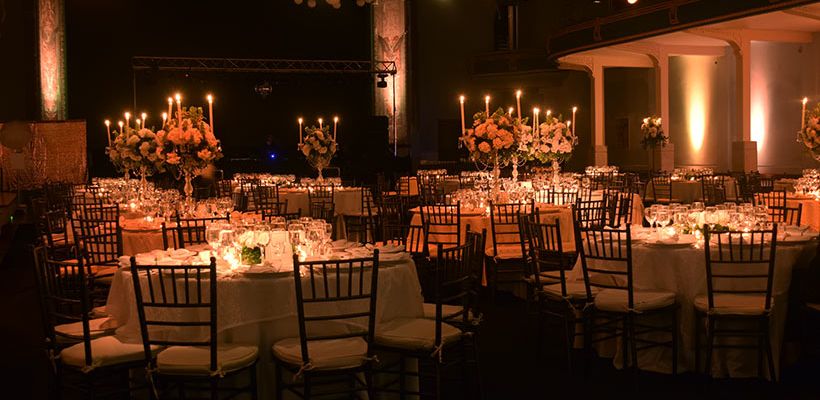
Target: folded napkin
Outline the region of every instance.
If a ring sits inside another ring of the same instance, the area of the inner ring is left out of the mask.
[[[179,260],[188,258],[196,254],[195,252],[182,248],[184,249],[178,249],[172,250],[168,252],[168,256],[171,258]]]

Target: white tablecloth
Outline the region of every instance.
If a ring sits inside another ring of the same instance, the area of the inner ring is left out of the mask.
[[[789,193],[787,199],[787,206],[792,207],[796,207],[802,203],[801,226],[809,226],[816,230],[820,230],[820,201],[816,200],[812,197],[806,196],[797,196],[792,193]]]
[[[707,292],[704,250],[690,247],[682,248],[661,247],[632,244],[634,284],[636,289],[665,291],[675,293],[678,306],[679,330],[679,355],[678,372],[693,371],[695,362],[695,346],[694,333],[695,325],[694,298]],[[779,360],[786,314],[789,288],[793,267],[799,263],[807,263],[814,254],[815,242],[803,245],[778,245],[773,285],[774,305],[771,333],[774,360]],[[714,376],[749,377],[757,376],[757,353],[753,350],[731,349],[715,349],[713,356],[713,372]],[[638,352],[639,367],[644,370],[666,373],[671,373],[671,348],[656,347]],[[614,365],[620,369],[622,360],[620,339],[603,342],[597,349],[600,355],[613,358]],[[567,279],[583,282],[582,268],[579,260]],[[658,339],[669,339],[662,335]]]
[[[672,202],[677,202],[686,204],[703,200],[702,187],[701,182],[697,180],[693,181],[683,180],[673,180],[671,183],[671,192]],[[733,201],[737,198],[735,180],[731,177],[726,177],[724,183],[727,201]],[[654,199],[654,184],[650,181],[647,186],[646,193],[647,199]]]
[[[270,350],[273,344],[279,340],[298,336],[294,281],[292,276],[248,276],[237,274],[220,276],[217,284],[218,296],[218,310],[217,317],[220,343],[254,344],[259,346],[258,382],[260,398],[272,398],[274,391],[274,369]],[[408,257],[396,262],[384,263],[380,266],[377,302],[377,324],[401,317],[423,317],[423,299],[413,260]],[[127,342],[140,342],[140,326],[135,303],[131,272],[121,270],[115,274],[107,302],[107,311],[120,325],[116,332],[117,337]]]

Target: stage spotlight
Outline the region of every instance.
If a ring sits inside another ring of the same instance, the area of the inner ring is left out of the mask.
[[[377,87],[380,88],[386,88],[387,86],[387,84],[386,80],[387,74],[381,73],[376,76],[380,79],[379,80],[376,84]]]

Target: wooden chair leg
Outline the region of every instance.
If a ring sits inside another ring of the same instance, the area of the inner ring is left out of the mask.
[[[627,325],[627,316],[624,316],[622,322],[622,330],[621,334],[622,344],[622,368],[624,369],[628,368],[629,364],[628,362],[629,346],[628,348],[629,333]]]
[[[629,330],[628,340],[627,342],[630,347],[630,351],[632,364],[632,369],[635,371],[639,370],[638,361],[637,349],[638,345],[635,329],[635,320],[636,316],[630,313],[627,318],[628,318],[627,323]]]
[[[678,326],[679,328],[678,319],[678,311],[676,307],[672,313],[672,329],[671,333],[672,341],[672,372],[673,376],[677,376],[678,368]]]
[[[707,375],[711,377],[712,367],[712,356],[714,345],[714,333],[715,323],[714,319],[707,315],[706,317],[707,321],[707,335],[706,333],[707,346],[705,362],[704,370]]]

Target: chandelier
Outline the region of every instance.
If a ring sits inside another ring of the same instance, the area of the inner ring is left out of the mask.
[[[325,2],[333,7],[334,9],[340,9],[342,0],[325,0]],[[376,0],[356,0],[356,4],[359,6],[363,6],[366,4],[372,4],[378,1]],[[307,0],[306,2],[309,7],[314,8],[317,4],[317,0]],[[301,5],[305,0],[294,0],[295,4]]]

